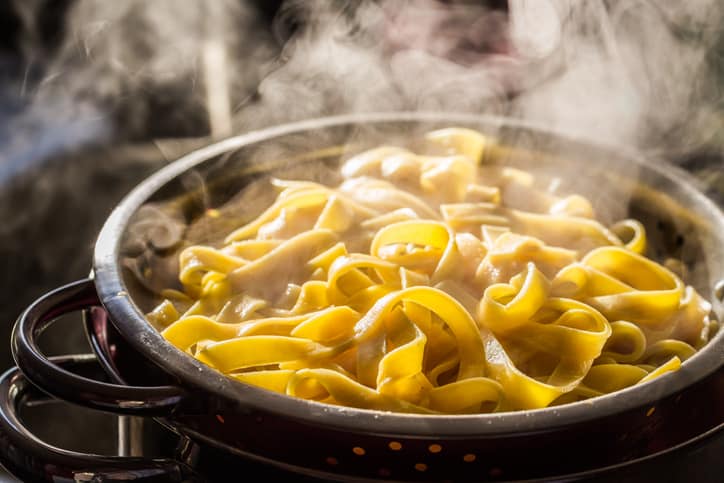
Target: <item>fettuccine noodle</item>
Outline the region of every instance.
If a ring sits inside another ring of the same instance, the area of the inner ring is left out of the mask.
[[[534,176],[524,171],[479,163],[490,140],[473,130],[453,128],[428,133],[426,140],[438,155],[420,155],[399,147],[384,146],[358,154],[341,165],[342,183],[336,188],[306,181],[274,180],[279,192],[275,202],[254,219],[232,231],[219,246],[190,245],[181,252],[179,278],[184,291],[165,291],[166,299],[147,316],[171,344],[234,379],[299,398],[359,408],[431,414],[454,414],[533,409],[594,397],[648,381],[675,369],[709,339],[711,305],[668,269],[646,257],[646,233],[640,222],[626,219],[608,228],[595,219],[592,205],[580,195],[560,197],[536,188]],[[526,205],[516,204],[515,198],[526,195]]]

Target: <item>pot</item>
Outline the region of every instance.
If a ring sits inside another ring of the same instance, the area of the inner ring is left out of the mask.
[[[144,205],[165,206],[177,221],[189,222],[203,216],[207,209],[223,205],[244,186],[272,172],[308,176],[320,165],[334,166],[342,152],[412,138],[431,129],[454,125],[473,128],[494,135],[502,146],[517,146],[497,153],[501,162],[524,166],[542,176],[563,173],[569,184],[604,209],[609,222],[629,214],[644,221],[656,258],[675,257],[689,267],[688,282],[715,304],[715,312],[721,321],[721,278],[724,274],[724,215],[682,171],[618,148],[577,140],[534,126],[499,118],[433,113],[392,113],[343,116],[280,126],[228,139],[200,150],[172,163],[137,186],[115,209],[103,227],[96,244],[92,277],[60,288],[40,298],[19,317],[12,338],[12,350],[20,372],[8,372],[1,383],[0,424],[3,464],[31,479],[47,477],[47,464],[22,462],[19,453],[44,455],[64,467],[65,475],[93,471],[155,475],[179,482],[194,476],[182,462],[98,457],[77,454],[71,465],[60,450],[33,440],[14,413],[20,392],[27,389],[26,380],[52,396],[84,406],[121,414],[153,417],[182,436],[238,458],[251,458],[308,476],[338,480],[498,480],[544,478],[583,478],[715,437],[720,439],[724,428],[724,331],[720,330],[709,343],[675,372],[647,383],[590,400],[537,410],[474,415],[420,416],[333,406],[289,397],[232,380],[173,347],[143,318],[151,300],[126,263],[138,247],[155,244],[158,251],[168,250],[184,229],[172,224],[160,240],[136,239]],[[36,337],[60,314],[85,310],[87,331],[96,356],[112,382],[102,382],[70,371],[64,365],[86,363],[87,359],[50,360],[39,351]],[[631,202],[612,205],[626,196]]]

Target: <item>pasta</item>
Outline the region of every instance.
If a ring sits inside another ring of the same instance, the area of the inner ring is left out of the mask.
[[[476,131],[452,127],[426,134],[427,152],[421,155],[400,147],[382,146],[356,155],[341,165],[342,183],[334,187],[307,181],[273,179],[278,195],[275,202],[255,218],[234,230],[216,246],[189,245],[179,256],[181,290],[164,290],[162,302],[146,316],[171,344],[234,379],[294,397],[359,408],[428,414],[457,414],[536,409],[594,397],[646,382],[676,369],[709,339],[711,305],[667,268],[646,257],[646,233],[640,222],[628,219],[607,227],[597,220],[591,203],[580,195],[558,196],[536,186],[536,177],[525,171],[480,162],[491,141]]]

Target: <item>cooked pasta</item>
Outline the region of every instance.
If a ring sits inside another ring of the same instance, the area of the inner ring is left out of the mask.
[[[593,397],[643,383],[677,368],[709,339],[711,305],[667,268],[646,257],[646,233],[640,222],[628,219],[607,227],[596,220],[591,202],[578,195],[559,197],[536,186],[535,176],[525,171],[480,162],[490,141],[478,132],[456,127],[428,133],[426,155],[386,145],[358,154],[341,165],[342,183],[333,187],[312,182],[274,179],[277,200],[257,217],[236,229],[216,246],[189,245],[179,254],[181,291],[165,290],[163,301],[147,316],[172,345],[236,380],[295,397],[358,408],[430,414],[456,414],[535,409]]]

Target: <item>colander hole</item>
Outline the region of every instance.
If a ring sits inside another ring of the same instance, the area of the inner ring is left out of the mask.
[[[357,446],[352,449],[353,453],[359,456],[362,456],[366,454],[366,452],[364,448]]]
[[[468,463],[474,462],[476,459],[476,455],[471,453],[467,454],[466,453],[463,457],[463,461],[464,461]]]
[[[391,441],[388,446],[389,446],[390,449],[394,451],[398,451],[402,449],[402,444],[396,441]]]
[[[423,463],[418,463],[413,467],[418,471],[423,472],[427,470],[427,465]]]
[[[431,444],[428,448],[428,449],[430,452],[431,453],[438,453],[442,451],[442,446],[438,444]]]

